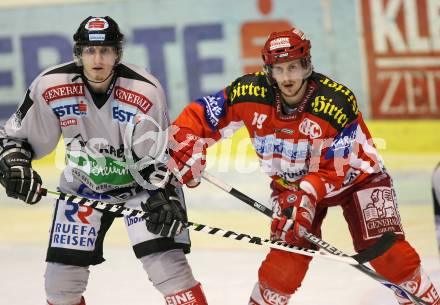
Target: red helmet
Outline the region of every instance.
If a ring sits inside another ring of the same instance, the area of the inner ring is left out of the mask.
[[[303,58],[310,62],[310,55],[311,43],[305,36],[303,32],[293,27],[291,30],[279,32],[272,32],[269,36],[262,50],[262,57],[265,65],[272,65],[276,63],[280,63],[302,58]]]

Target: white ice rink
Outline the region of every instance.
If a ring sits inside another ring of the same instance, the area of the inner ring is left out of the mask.
[[[43,282],[45,252],[47,244],[47,233],[50,224],[51,204],[47,198],[37,206],[32,207],[6,199],[2,190],[0,198],[2,204],[0,208],[0,305],[28,305],[45,304]],[[210,305],[232,305],[247,304],[250,292],[255,282],[258,268],[266,253],[264,249],[238,242],[205,235],[192,231],[193,248],[188,257],[196,277],[203,285]],[[150,284],[140,264],[136,259],[128,242],[121,219],[118,219],[107,235],[104,251],[106,262],[92,268],[88,288],[85,294],[88,305],[125,305],[164,304],[163,298]],[[290,304],[307,305],[381,305],[396,304],[391,291],[348,265],[316,258],[312,263],[303,285],[291,300]],[[268,220],[262,215],[205,182],[199,188],[187,192],[187,200],[189,208],[189,218],[193,221],[260,236],[267,237]],[[428,201],[421,204],[401,204],[401,213],[408,240],[418,249],[425,267],[438,287],[440,282],[440,267],[434,235],[432,208]],[[332,208],[324,224],[324,238],[346,252],[353,253],[350,239],[340,208]],[[218,175],[224,180],[246,193],[265,203],[268,195],[265,177],[258,175],[242,175],[238,176],[232,175]]]

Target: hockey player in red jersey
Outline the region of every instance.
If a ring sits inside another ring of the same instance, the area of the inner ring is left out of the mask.
[[[162,86],[155,77],[144,68],[121,62],[123,37],[116,22],[110,17],[89,17],[83,21],[74,35],[74,61],[50,68],[40,74],[32,83],[21,106],[0,130],[0,182],[5,188],[8,196],[22,200],[30,204],[36,204],[41,198],[39,190],[43,181],[31,165],[31,160],[41,158],[53,151],[62,135],[65,144],[67,165],[60,178],[59,189],[63,192],[146,210],[149,216],[148,220],[135,217],[123,217],[134,253],[154,286],[164,297],[166,304],[207,305],[200,283],[195,280],[184,253],[189,252],[190,244],[188,230],[182,228],[187,220],[182,191],[168,178],[163,158],[167,158],[166,145],[169,136],[161,132],[169,127],[168,111]],[[92,209],[61,198],[54,203],[54,212],[46,261],[45,286],[48,305],[86,305],[83,295],[88,283],[90,266],[104,262],[103,251],[104,239],[115,218],[112,214]],[[135,173],[125,165],[133,155],[137,159],[152,158],[150,154],[159,159]],[[105,286],[117,285],[119,279],[109,279]],[[161,175],[165,176],[163,180],[156,179]],[[150,137],[141,141],[147,133]]]
[[[392,181],[382,164],[367,127],[358,108],[355,96],[350,89],[330,78],[313,70],[310,53],[311,43],[300,30],[294,28],[288,31],[271,33],[262,50],[264,73],[257,73],[241,76],[224,89],[213,95],[200,98],[188,105],[173,123],[177,126],[174,138],[181,146],[170,154],[181,171],[181,182],[195,187],[205,166],[206,145],[223,138],[242,126],[247,128],[262,169],[272,178],[270,186],[272,191],[273,219],[271,225],[271,238],[277,240],[284,240],[291,244],[312,247],[302,236],[301,226],[317,236],[321,236],[321,225],[329,207],[337,205],[341,206],[352,237],[355,250],[359,252],[371,245],[385,232],[393,231],[399,240],[383,255],[370,262],[375,270],[389,280],[404,287],[430,304],[440,304],[439,296],[432,283],[421,267],[419,255],[406,240],[401,223]],[[272,249],[259,267],[258,278],[248,304],[258,305],[273,304],[284,305],[299,288],[312,258]],[[396,295],[400,305],[412,303]],[[184,163],[191,165],[193,169],[189,170]]]

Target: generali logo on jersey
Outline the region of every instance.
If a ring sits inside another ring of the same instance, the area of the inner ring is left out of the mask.
[[[44,99],[47,103],[49,103],[55,100],[68,98],[78,96],[83,96],[85,95],[84,84],[62,84],[64,85],[60,85],[52,87],[51,87],[45,90],[42,95]]]
[[[361,11],[368,71],[368,78],[371,109],[373,118],[440,118],[440,110],[440,1],[436,0],[364,0],[358,1]]]
[[[365,240],[379,237],[384,233],[388,231],[394,232],[397,234],[403,234],[400,218],[395,204],[393,191],[387,187],[377,187],[363,190],[356,193],[357,201],[360,206],[364,221],[363,228]]]
[[[118,86],[116,86],[114,92],[114,98],[124,103],[128,104],[137,108],[144,113],[144,114],[148,112],[152,105],[152,103],[148,98],[141,94]]]

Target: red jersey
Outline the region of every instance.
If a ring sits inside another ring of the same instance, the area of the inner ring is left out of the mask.
[[[316,195],[318,201],[325,197],[331,197],[353,185],[362,181],[372,174],[385,171],[357,105],[356,99],[351,90],[324,75],[314,72],[308,80],[304,97],[295,110],[291,111],[286,110],[279,90],[270,85],[264,73],[243,75],[218,93],[200,98],[189,104],[174,122],[177,126],[191,129],[195,135],[217,141],[243,126],[247,128],[255,151],[259,158],[262,169],[280,186],[295,189],[301,182],[301,187],[307,184],[308,191]]]

